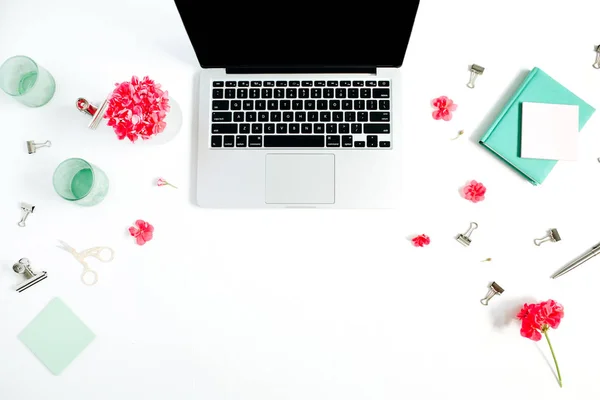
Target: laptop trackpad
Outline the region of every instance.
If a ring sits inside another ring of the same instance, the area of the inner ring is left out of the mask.
[[[335,156],[331,154],[266,154],[266,181],[265,200],[267,204],[333,204],[335,200]]]

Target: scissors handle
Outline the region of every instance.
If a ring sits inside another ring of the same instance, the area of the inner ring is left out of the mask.
[[[81,276],[81,280],[85,285],[92,286],[96,284],[98,280],[98,275],[96,271],[89,269],[85,269]],[[90,278],[86,279],[86,275],[91,275],[91,280]]]
[[[113,249],[108,247],[98,247],[87,250],[84,256],[88,256],[93,257],[97,259],[102,262],[109,262],[114,259],[115,253]]]

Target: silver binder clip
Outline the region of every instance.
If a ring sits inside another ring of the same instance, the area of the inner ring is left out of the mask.
[[[480,301],[482,305],[487,306],[489,302],[489,300],[495,296],[496,295],[501,295],[504,291],[504,289],[494,282],[492,282],[489,288],[489,290],[485,298],[481,299]]]
[[[463,234],[459,234],[456,238],[457,241],[465,246],[470,246],[471,242],[470,236],[473,231],[478,228],[478,224],[475,222],[471,222],[470,225],[469,229]]]
[[[471,73],[469,81],[467,84],[467,87],[472,88],[474,88],[475,83],[476,79],[479,75],[482,75],[485,69],[485,68],[476,64],[472,64],[469,68],[469,70]]]
[[[16,287],[16,292],[22,292],[27,289],[43,280],[47,278],[47,272],[43,271],[37,275],[31,268],[30,260],[26,258],[21,258],[18,262],[13,265],[13,270],[15,273],[22,274],[26,277],[26,281]]]
[[[27,141],[27,149],[29,154],[35,154],[38,148],[45,147],[51,147],[52,143],[49,140],[45,142],[41,143],[36,143],[32,140],[28,140],[30,141]]]
[[[108,106],[108,102],[109,98],[107,97],[102,104],[98,107],[93,105],[84,98],[78,98],[76,102],[76,108],[83,113],[92,116],[92,121],[88,124],[88,128],[95,130],[100,123],[105,113]]]
[[[538,239],[534,239],[534,245],[539,246],[543,243],[547,241],[557,242],[561,240],[561,238],[557,230],[558,229],[551,229],[545,237]]]
[[[596,69],[600,69],[600,45],[596,45],[598,46],[595,46],[596,58],[594,63],[592,66]]]
[[[20,221],[18,222],[18,226],[22,227],[26,226],[25,222],[29,214],[33,213],[35,206],[32,205],[27,203],[21,203],[22,217]]]

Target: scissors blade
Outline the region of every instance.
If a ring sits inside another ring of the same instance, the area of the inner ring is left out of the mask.
[[[57,247],[62,249],[68,252],[73,253],[75,252],[75,249],[73,248],[65,242],[61,240],[57,240],[61,243],[62,246],[57,246]]]

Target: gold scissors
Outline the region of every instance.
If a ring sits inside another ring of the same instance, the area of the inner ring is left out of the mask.
[[[98,280],[98,275],[96,271],[90,268],[85,259],[89,257],[93,257],[104,263],[112,261],[114,258],[114,250],[108,247],[95,247],[84,250],[80,252],[75,251],[75,249],[63,241],[59,240],[62,246],[56,246],[70,253],[82,264],[84,270],[81,276],[81,279],[83,283],[89,286],[95,285]],[[86,281],[86,275],[91,275],[91,281],[89,277]]]

